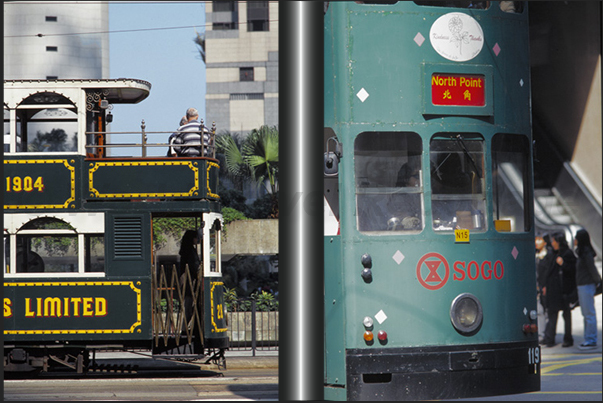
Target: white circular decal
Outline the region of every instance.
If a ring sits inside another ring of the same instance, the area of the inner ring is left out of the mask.
[[[471,60],[479,54],[483,46],[484,41],[482,28],[474,18],[466,14],[456,12],[446,14],[437,19],[432,25],[429,36],[431,44],[438,54],[449,60],[460,62]]]

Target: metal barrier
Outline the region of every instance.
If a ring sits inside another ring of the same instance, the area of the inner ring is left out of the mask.
[[[177,131],[173,132],[159,131],[151,132],[145,130],[146,126],[144,120],[141,121],[141,132],[98,132],[90,131],[85,133],[87,138],[93,136],[97,144],[88,144],[85,146],[88,153],[95,153],[99,150],[103,156],[106,149],[117,148],[141,148],[141,157],[147,157],[147,148],[152,147],[174,148],[185,147],[192,147],[199,146],[201,149],[201,156],[207,155],[208,157],[215,158],[216,151],[215,148],[215,139],[216,131],[215,122],[212,123],[212,127],[208,131],[210,144],[206,145],[202,142],[198,143],[176,144],[164,143],[148,143],[148,134],[164,134],[168,137],[174,133],[186,133]],[[109,144],[105,143],[110,135],[137,135],[141,136],[141,143],[115,143]],[[201,124],[202,130],[207,128],[204,124],[202,119]]]
[[[197,275],[191,274],[187,264],[184,275],[179,278],[175,265],[165,270],[162,264],[158,271],[154,265],[152,271],[152,283],[153,335],[155,348],[161,344],[168,346],[168,339],[174,339],[176,346],[192,343],[194,334],[203,335],[202,306],[202,285],[201,271],[197,270]],[[192,312],[185,312],[186,308]]]
[[[257,350],[267,351],[272,350],[278,351],[279,333],[279,311],[258,311],[256,300],[245,300],[241,299],[231,306],[232,311],[228,311],[228,331],[230,350],[238,350],[251,351],[254,357]],[[246,309],[242,310],[238,308],[242,306],[247,307],[251,303],[250,310]]]

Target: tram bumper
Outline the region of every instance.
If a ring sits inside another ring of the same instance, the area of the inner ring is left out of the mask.
[[[411,348],[352,349],[346,352],[347,380],[347,400],[415,400],[464,398],[532,392],[540,390],[540,361],[533,357],[539,357],[538,342],[529,343],[513,343],[455,346],[436,346]]]

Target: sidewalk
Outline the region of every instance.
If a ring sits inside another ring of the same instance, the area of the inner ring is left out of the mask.
[[[566,348],[562,347],[564,328],[564,323],[562,315],[562,312],[559,312],[559,316],[557,324],[557,331],[556,340],[557,344],[553,347],[549,347],[541,346],[541,353],[543,357],[562,354],[574,354],[578,353],[591,354],[596,353],[601,354],[603,341],[602,336],[602,320],[603,314],[602,303],[603,299],[602,295],[597,295],[595,298],[595,307],[597,314],[597,322],[598,332],[597,349],[589,350],[581,350],[577,347],[584,341],[583,333],[584,329],[583,317],[579,306],[572,311],[572,334],[574,341],[574,346]]]

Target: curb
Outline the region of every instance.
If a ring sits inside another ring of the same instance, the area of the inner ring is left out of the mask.
[[[226,357],[226,371],[236,369],[278,369],[278,356],[264,357]],[[218,366],[214,364],[210,364],[206,369],[213,370],[219,370]]]

